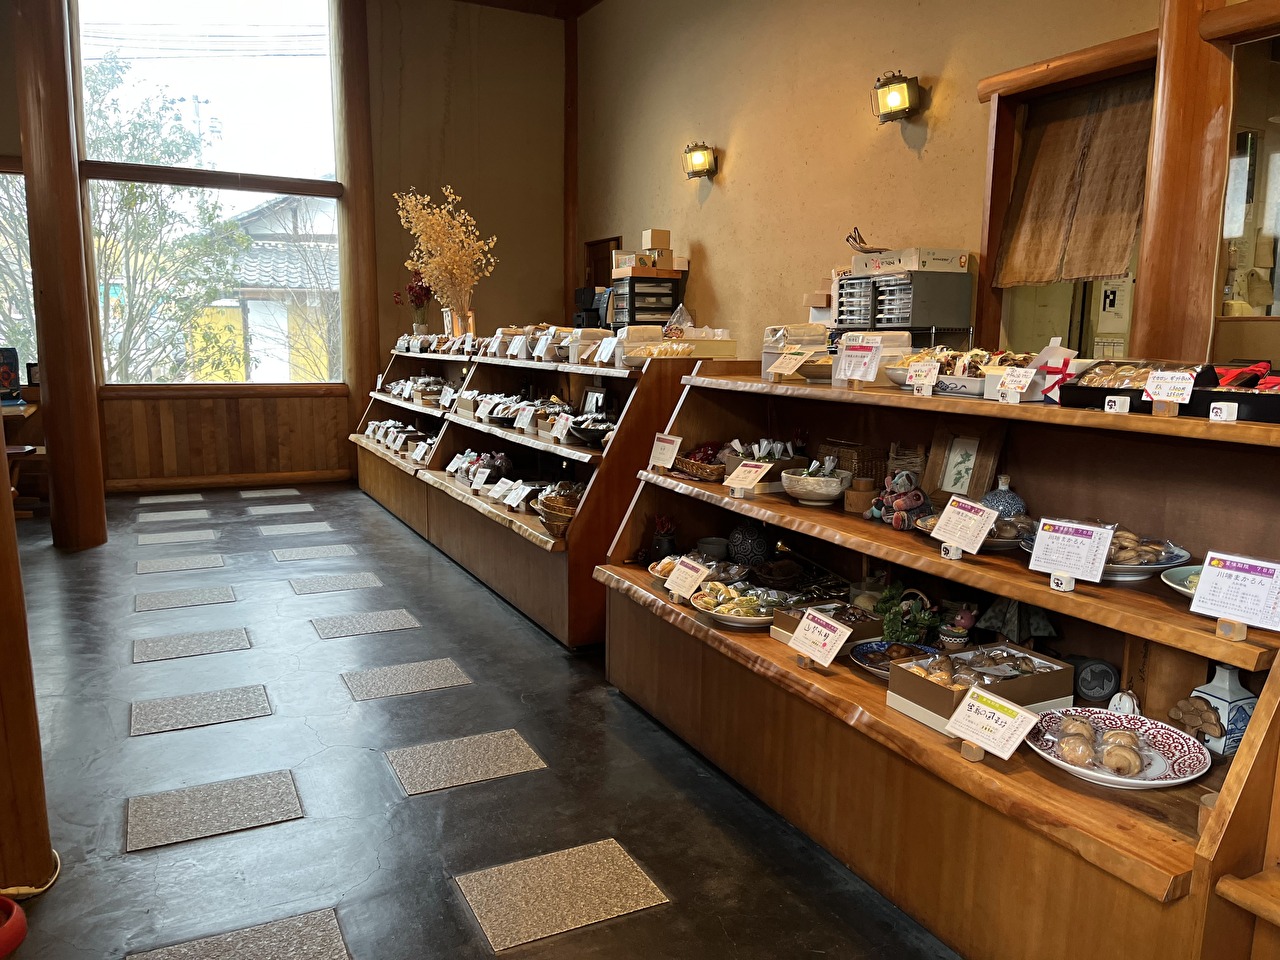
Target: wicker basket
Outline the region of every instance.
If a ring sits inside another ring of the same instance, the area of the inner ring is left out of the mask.
[[[909,471],[915,474],[922,482],[927,461],[926,449],[922,446],[907,450],[901,449],[896,442],[891,445],[888,460],[888,470],[891,475],[903,471]]]
[[[887,453],[882,448],[872,448],[857,442],[833,439],[828,439],[817,445],[817,456],[820,460],[832,455],[836,458],[838,468],[850,471],[854,478],[867,478],[880,482],[885,478],[888,467]]]
[[[534,507],[539,516],[545,519],[569,521],[576,513],[576,508],[568,508],[549,503],[541,499],[534,502]]]
[[[547,494],[539,498],[540,503],[551,512],[571,516],[576,512],[580,505],[580,497],[567,497],[551,494]]]
[[[726,468],[724,464],[716,463],[708,464],[702,463],[677,455],[674,460],[673,468],[681,472],[705,481],[718,482],[724,479]]]
[[[549,534],[557,538],[563,538],[570,523],[570,519],[549,519],[546,517],[540,517],[540,521]]]

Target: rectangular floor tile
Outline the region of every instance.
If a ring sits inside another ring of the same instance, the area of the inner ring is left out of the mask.
[[[141,496],[138,500],[138,504],[143,505],[188,502],[199,502],[204,500],[203,494],[197,493],[185,493],[183,494],[155,495]]]
[[[342,677],[354,700],[362,701],[436,690],[471,683],[470,679],[451,658],[440,659],[344,673]]]
[[[404,609],[396,609],[364,613],[339,615],[312,619],[312,623],[321,639],[334,639],[420,627],[419,621]]]
[[[137,954],[129,954],[127,960],[350,960],[333,908],[315,912]]]
[[[137,562],[136,570],[138,574],[146,574],[219,568],[224,566],[224,557],[219,554],[208,554],[169,559],[141,560]]]
[[[239,491],[239,496],[244,499],[251,499],[284,496],[299,496],[300,492],[294,488],[274,488],[272,489],[267,489],[244,491]]]
[[[246,514],[253,516],[260,516],[280,514],[302,513],[313,512],[315,507],[308,503],[292,503],[290,504],[277,504],[257,506],[250,506],[246,508]]]
[[[142,593],[135,595],[135,612],[143,612],[193,606],[232,602],[236,600],[233,589],[227,586],[218,586],[189,589]]]
[[[307,534],[332,531],[332,528],[328,522],[310,522],[308,523],[282,524],[267,526],[261,526],[258,528],[262,536],[273,536]]]
[[[205,530],[183,531],[138,535],[138,545],[146,545],[185,543],[211,541],[218,537],[215,531],[209,529]]]
[[[291,579],[290,583],[296,595],[302,595],[373,588],[383,586],[382,581],[370,571],[353,574],[320,576],[298,579]]]
[[[181,696],[138,701],[131,705],[130,736],[139,736],[271,715],[272,711],[264,686],[259,684]]]
[[[133,851],[301,818],[303,814],[292,776],[289,770],[273,772],[131,798],[127,802],[127,851]]]
[[[231,629],[186,633],[146,639],[139,639],[134,642],[133,663],[140,663],[233,651],[250,649],[251,645],[245,627]]]
[[[195,510],[161,511],[141,511],[137,516],[138,522],[181,521],[209,519],[209,511],[205,509]]]
[[[344,544],[337,545],[278,549],[272,551],[276,561],[285,562],[327,558],[355,555],[356,552],[352,546]]]
[[[668,902],[667,898],[615,839],[610,839],[458,876],[457,882],[492,946],[497,951]]]
[[[386,755],[407,794],[413,795],[545,768],[546,765],[517,731],[510,729],[388,751]]]

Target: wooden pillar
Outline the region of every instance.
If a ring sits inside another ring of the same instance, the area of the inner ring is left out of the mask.
[[[0,467],[3,471],[4,491],[0,498],[0,610],[4,611],[0,619],[0,700],[0,891],[16,888],[43,888],[54,878],[56,869],[51,847],[44,786],[41,749],[25,614],[24,594],[19,564],[13,503],[8,489],[9,465],[1,448]],[[0,422],[0,448],[3,439],[3,426]]]
[[[579,266],[582,255],[578,238],[578,190],[579,186],[578,165],[579,140],[578,117],[578,28],[576,19],[571,13],[564,21],[564,221],[563,229],[564,249],[564,282],[565,323],[571,322],[575,309],[573,295],[580,282],[581,275]]]
[[[1129,355],[1191,361],[1208,359],[1218,292],[1215,264],[1221,240],[1223,189],[1228,161],[1233,73],[1230,49],[1203,41],[1198,32],[1203,11],[1221,7],[1224,0],[1163,0],[1154,110]]]
[[[977,298],[974,346],[995,350],[1001,346],[1002,301],[1003,291],[992,286],[1006,217],[1010,205],[1016,172],[1018,142],[1017,105],[1007,97],[998,93],[991,96],[988,142],[987,171],[987,190],[982,228],[982,244],[978,265]]]
[[[335,62],[334,114],[338,179],[344,189],[337,206],[341,272],[341,301],[344,336],[344,378],[350,390],[349,430],[359,423],[379,371],[379,332],[376,281],[373,170],[367,13],[365,0],[330,0],[331,54]]]
[[[52,539],[56,547],[78,550],[106,543],[105,494],[84,241],[65,0],[14,0],[16,71],[30,241],[31,263],[41,374],[41,407],[49,463]]]

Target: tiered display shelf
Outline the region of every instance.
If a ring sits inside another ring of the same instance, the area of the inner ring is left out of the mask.
[[[611,682],[967,957],[1063,960],[1078,955],[1084,929],[1097,930],[1116,957],[1209,960],[1205,912],[1226,901],[1209,893],[1225,871],[1248,878],[1261,869],[1266,832],[1251,807],[1261,790],[1275,790],[1277,681],[1270,680],[1239,755],[1182,788],[1133,792],[1108,790],[1066,775],[1022,747],[1010,760],[965,761],[956,742],[887,707],[885,685],[839,659],[829,669],[801,667],[792,650],[763,632],[725,628],[687,605],[673,605],[658,580],[630,559],[651,537],[650,518],[659,513],[675,517],[685,547],[704,535],[724,535],[745,518],[766,524],[787,546],[855,579],[887,564],[899,579],[963,596],[967,587],[1043,607],[1060,616],[1063,647],[1115,661],[1149,716],[1158,718],[1207,676],[1212,660],[1240,666],[1260,685],[1280,648],[1280,633],[1255,629],[1239,644],[1216,638],[1212,620],[1190,613],[1187,601],[1154,580],[1138,584],[1078,584],[1074,594],[1053,592],[1019,552],[942,560],[936,541],[830,508],[803,507],[781,493],[734,500],[725,487],[644,469],[633,505],[596,577],[608,587],[608,669]],[[1200,557],[1207,548],[1274,557],[1277,529],[1236,519],[1280,516],[1280,490],[1270,481],[1280,429],[1253,424],[1226,425],[954,398],[917,398],[893,388],[850,389],[765,382],[742,362],[704,361],[691,377],[667,431],[689,445],[734,437],[836,437],[886,446],[892,441],[928,444],[941,420],[959,437],[997,420],[1004,429],[1002,465],[1037,516],[1100,517],[1179,542]],[[1258,899],[1272,887],[1265,877],[1223,882],[1232,899],[1263,915]],[[1259,481],[1233,485],[1231,507],[1220,504],[1225,464],[1233,475]],[[1222,790],[1203,837],[1198,828],[1202,799]]]

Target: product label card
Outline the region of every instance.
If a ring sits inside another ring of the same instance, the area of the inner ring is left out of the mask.
[[[519,429],[523,430],[529,427],[533,420],[535,408],[531,406],[522,407],[515,420],[514,426]]]
[[[557,440],[565,440],[569,433],[569,428],[572,422],[572,417],[565,414],[558,415],[552,430],[552,437]]]
[[[725,486],[737,488],[753,487],[770,468],[772,464],[750,461],[744,461],[734,472],[723,481]]]
[[[835,375],[839,379],[870,382],[876,379],[881,352],[881,346],[879,342],[873,343],[846,343],[841,349],[839,359],[839,368]]]
[[[515,507],[519,506],[530,490],[525,484],[519,483],[504,497],[503,502],[506,506]]]
[[[918,384],[929,385],[935,384],[939,375],[940,363],[936,361],[917,361],[909,364],[906,383],[913,386]]]
[[[618,342],[617,337],[611,337],[601,340],[596,355],[596,360],[601,363],[606,363],[610,361]]]
[[[482,489],[491,471],[486,468],[477,471],[472,478],[471,487],[472,491],[478,491]]]
[[[426,458],[430,451],[430,445],[424,441],[418,443],[415,447],[411,455],[411,459],[416,462],[421,462]]]
[[[1015,390],[1020,393],[1024,392],[1031,383],[1038,371],[1033,368],[1010,367],[1005,369],[999,384],[999,390]]]
[[[775,361],[771,365],[766,372],[787,375],[795,373],[801,365],[811,358],[816,351],[816,348],[803,349],[799,348],[786,351]]]
[[[452,474],[465,463],[467,458],[465,454],[457,454],[444,469],[447,474]]]
[[[1100,582],[1114,530],[1110,528],[1069,521],[1042,519],[1038,525],[1036,540],[1030,564],[1032,570],[1048,573],[1065,573],[1081,581]]]
[[[373,421],[367,424],[364,436],[367,437],[374,437],[380,426],[379,422]]]
[[[502,479],[495,484],[488,494],[489,498],[498,501],[502,500],[516,484],[515,481],[508,479]]]
[[[674,460],[678,453],[682,438],[659,433],[655,435],[655,440],[651,452],[650,465],[660,467],[669,468],[674,464]]]
[[[976,555],[998,516],[1000,511],[954,496],[949,499],[930,536],[943,542],[957,545],[966,552]]]
[[[680,597],[689,598],[710,573],[709,569],[687,558],[683,557],[677,561],[675,569],[665,582],[666,589]]]
[[[486,418],[497,403],[497,398],[487,398],[480,401],[476,408],[475,414],[477,419],[482,419]]]
[[[1184,404],[1190,401],[1195,377],[1190,372],[1170,372],[1155,372],[1150,375],[1144,390],[1144,399],[1155,401],[1169,401]]]
[[[467,333],[463,339],[463,352],[468,355],[472,352],[474,340],[474,335],[471,333]]]
[[[488,354],[495,356],[499,355],[501,348],[501,337],[494,335],[491,340],[489,345]]]
[[[1039,715],[979,687],[971,687],[944,728],[949,733],[975,744],[1007,761],[1039,720]]]
[[[407,438],[406,434],[400,433],[402,434],[397,434],[391,445],[391,449],[395,452],[400,452],[404,446]]]
[[[1208,552],[1191,606],[1193,612],[1274,630],[1280,630],[1280,563],[1214,552]]]
[[[391,428],[388,424],[379,423],[374,435],[374,440],[380,443],[384,442]]]
[[[533,356],[541,359],[545,359],[552,342],[552,336],[549,334],[539,338],[533,350]]]
[[[526,340],[525,335],[517,335],[512,340],[505,354],[509,357],[517,357],[521,356]]]
[[[853,628],[830,619],[812,610],[807,610],[787,645],[825,667],[829,666]]]

